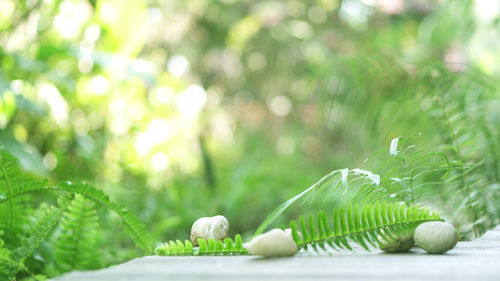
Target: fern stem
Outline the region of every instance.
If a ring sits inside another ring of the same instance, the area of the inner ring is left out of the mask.
[[[300,248],[307,244],[330,240],[331,239],[341,238],[345,238],[359,234],[361,234],[367,232],[374,231],[378,229],[382,229],[389,226],[392,227],[414,224],[418,224],[430,221],[428,220],[422,219],[424,220],[417,220],[410,222],[405,222],[387,225],[380,227],[367,228],[362,230],[352,232],[348,232],[340,235],[334,235],[334,236],[321,239],[321,238],[312,240],[305,242],[306,241],[301,241],[296,245]]]
[[[474,237],[477,238],[479,237],[479,231],[476,224],[477,218],[475,211],[471,204],[471,189],[468,181],[468,177],[464,167],[460,166],[458,168],[461,174],[461,181],[465,188],[465,195],[468,201],[467,206],[473,222],[472,227],[473,227]],[[462,155],[460,146],[458,143],[457,137],[454,131],[452,126],[451,121],[445,109],[441,99],[437,96],[437,100],[442,111],[444,119],[445,119],[449,135],[451,142],[454,147],[454,154],[458,162],[462,160],[461,154]]]
[[[402,157],[399,158],[404,162],[403,166],[407,174],[407,176],[409,179],[409,185],[411,201],[411,205],[414,205],[415,203],[415,197],[413,188],[413,184],[414,178],[412,175],[407,163],[406,159],[405,159]]]
[[[8,222],[8,226],[7,233],[8,241],[12,242],[13,238],[13,202],[11,198],[9,201],[9,205]],[[8,197],[12,196],[11,195],[11,188],[10,183],[8,179],[7,174],[3,165],[0,164],[0,167],[2,171],[3,177],[3,179],[6,185]]]
[[[69,265],[72,267],[70,268],[75,268],[76,261],[79,253],[81,237],[82,235],[82,223],[79,223],[76,229],[77,236],[76,237],[76,242],[75,251],[72,253]],[[80,216],[80,218],[82,217],[84,216]],[[82,213],[79,214],[82,215]]]

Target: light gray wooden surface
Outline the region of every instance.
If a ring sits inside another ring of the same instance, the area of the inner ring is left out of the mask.
[[[500,227],[497,227],[473,242],[461,242],[452,250],[442,255],[433,255],[425,254],[422,250],[415,248],[410,253],[400,254],[389,254],[376,251],[370,253],[358,248],[357,253],[345,252],[337,252],[330,254],[319,255],[312,253],[302,253],[294,257],[284,258],[266,259],[250,256],[241,256],[165,257],[149,256],[135,259],[126,263],[101,270],[89,272],[73,272],[55,279],[59,281],[134,281],[145,280],[149,281],[180,280],[330,280],[338,281],[349,280],[417,280],[455,281],[460,280],[474,281],[481,280],[500,281]]]

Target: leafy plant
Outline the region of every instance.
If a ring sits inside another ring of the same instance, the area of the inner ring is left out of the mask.
[[[441,144],[439,148],[448,155],[452,169],[449,177],[445,180],[443,194],[453,194],[458,195],[449,203],[455,211],[452,216],[461,226],[461,233],[464,238],[477,238],[488,229],[494,226],[499,214],[497,206],[498,197],[495,187],[498,183],[498,153],[497,140],[500,133],[494,125],[497,113],[495,108],[499,101],[496,89],[488,77],[472,72],[462,76],[446,76],[444,71],[434,72],[430,70],[421,74],[421,80],[432,80],[435,86],[425,90],[420,101],[426,101],[430,104],[423,111],[436,121]],[[444,201],[449,200],[450,196],[445,196]]]
[[[0,148],[0,199],[8,204],[0,205],[0,230],[3,230],[5,234],[4,238],[7,246],[13,245],[18,242],[24,232],[23,225],[27,223],[27,209],[24,201],[17,199],[12,199],[12,194],[22,186],[33,181],[22,171],[17,163],[17,159],[6,150]]]
[[[193,244],[187,240],[184,243],[179,240],[166,242],[156,247],[155,254],[161,256],[189,255],[193,255],[197,256],[202,255],[243,255],[248,254],[247,250],[244,248],[241,236],[238,233],[234,238],[234,243],[232,238],[225,238],[224,241],[217,240],[217,241],[211,238],[207,240],[203,239],[198,239],[199,247],[193,247]]]
[[[310,246],[316,251],[320,248],[326,251],[326,244],[334,249],[345,249],[352,250],[349,241],[355,242],[368,251],[370,250],[369,245],[373,246],[382,239],[387,240],[402,233],[406,233],[415,229],[419,224],[429,221],[443,220],[438,213],[434,212],[427,208],[416,205],[407,206],[403,204],[381,202],[374,204],[369,204],[361,207],[357,205],[352,206],[335,208],[331,216],[332,220],[329,220],[329,216],[323,211],[318,212],[316,216],[310,215],[307,220],[301,215],[298,227],[295,221],[291,221],[290,225],[293,238],[299,247],[306,249]]]
[[[46,180],[41,182],[33,182],[28,184],[24,184],[20,187],[11,192],[10,196],[0,199],[0,204],[16,197],[24,195],[31,192],[38,191],[56,190],[72,192],[80,194],[93,201],[102,204],[117,214],[123,221],[122,225],[126,231],[130,234],[136,244],[147,251],[151,251],[151,238],[144,225],[123,205],[118,204],[110,200],[108,196],[96,188],[85,183],[78,183],[74,184],[70,182],[61,183],[55,186],[47,186]]]
[[[398,137],[393,139],[390,144],[389,151],[389,159],[383,162],[376,167],[372,172],[380,174],[383,188],[389,193],[389,197],[401,202],[408,204],[415,204],[421,201],[421,197],[426,195],[426,189],[442,185],[444,180],[449,176],[451,166],[446,155],[441,152],[427,152],[423,149],[419,149],[416,145],[412,144],[413,139],[423,134],[417,134],[409,138]],[[387,151],[383,148],[366,159],[365,162],[381,152]],[[376,200],[383,200],[388,194],[379,194]]]
[[[380,192],[384,193],[384,190],[380,188],[380,176],[369,171],[358,169],[350,169],[349,168],[334,170],[306,189],[302,192],[283,203],[270,213],[257,229],[254,236],[262,233],[280,216],[292,205],[302,199],[302,204],[311,203],[317,201],[323,201],[323,202],[335,200],[337,196],[342,196],[359,199],[373,196]]]
[[[42,205],[33,216],[37,218],[35,223],[30,230],[30,235],[22,240],[20,246],[10,253],[11,258],[18,263],[23,264],[26,258],[30,257],[34,251],[38,248],[39,245],[53,229],[71,201],[72,194],[59,197],[58,202],[58,207],[47,205]],[[16,270],[10,271],[8,280],[14,279],[16,274],[18,273],[19,268]]]
[[[11,255],[11,251],[9,249],[5,248],[5,243],[4,241],[0,239],[0,278],[3,280],[9,280],[11,277],[13,272],[17,272],[23,269],[25,269],[22,264],[14,260],[10,255]],[[3,233],[3,231],[0,231],[0,237]]]
[[[69,271],[75,269],[86,269],[99,268],[100,263],[98,245],[99,226],[97,210],[94,202],[85,198],[83,195],[76,194],[63,216],[60,223],[60,233],[55,239],[54,260],[58,266],[58,271],[63,272]]]
[[[55,270],[49,271],[50,275],[57,274],[75,269],[88,269],[100,266],[95,257],[98,252],[96,243],[99,230],[96,203],[106,206],[122,219],[122,225],[138,246],[150,252],[151,239],[144,225],[129,211],[123,206],[112,201],[101,191],[85,183],[74,184],[70,182],[49,186],[47,181],[36,181],[21,170],[15,157],[4,149],[0,149],[0,207],[4,207],[2,213],[6,222],[0,225],[0,233],[5,233],[7,248],[4,248],[4,242],[0,242],[0,274],[6,280],[14,280],[20,271],[33,275],[28,266],[30,257],[35,253],[43,241],[50,243],[54,252]],[[34,211],[20,204],[26,204],[26,195],[37,191],[64,191],[69,193],[58,197],[57,207],[42,203],[38,209]],[[56,240],[47,239],[56,228],[60,224]],[[30,228],[27,222],[28,216],[32,220]],[[25,230],[17,233],[16,229]]]

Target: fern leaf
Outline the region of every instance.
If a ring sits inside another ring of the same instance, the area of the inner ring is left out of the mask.
[[[315,250],[318,245],[323,249],[325,244],[336,250],[346,249],[353,250],[348,241],[349,240],[358,244],[368,251],[370,250],[370,245],[373,246],[381,239],[387,240],[398,234],[409,231],[413,231],[419,224],[429,221],[437,221],[442,220],[438,213],[433,213],[427,208],[414,205],[407,206],[394,203],[378,202],[375,204],[364,205],[361,209],[358,205],[352,206],[335,208],[332,212],[333,224],[330,226],[325,212],[321,211],[316,215],[316,220],[310,216],[306,226],[306,221],[302,215],[299,219],[301,227],[301,236],[299,233],[295,221],[291,221],[290,225],[292,232],[292,237],[299,247],[306,249],[311,245]]]
[[[23,266],[18,262],[17,262],[10,257],[11,251],[5,248],[4,249],[5,243],[4,241],[0,239],[0,280],[13,280],[14,276],[14,273],[20,271]],[[4,235],[3,231],[0,231],[0,235]]]
[[[74,184],[70,182],[66,182],[56,186],[56,189],[74,192],[85,196],[85,197],[103,205],[115,212],[122,220],[122,226],[128,233],[136,244],[138,246],[149,252],[152,252],[151,245],[151,237],[144,224],[123,205],[111,201],[108,196],[101,191],[87,184],[83,183]]]
[[[80,183],[74,184],[70,182],[61,183],[55,186],[49,187],[46,181],[34,182],[22,185],[11,193],[0,198],[0,204],[13,198],[19,196],[35,191],[58,190],[80,194],[95,202],[103,205],[115,212],[122,220],[122,226],[131,237],[137,246],[143,248],[148,252],[152,252],[151,246],[152,242],[151,237],[144,224],[123,205],[111,201],[108,196],[101,191],[85,183]]]
[[[337,196],[341,195],[345,197],[349,191],[355,197],[357,192],[363,191],[366,196],[372,193],[376,190],[383,192],[379,187],[380,183],[380,176],[372,173],[372,172],[360,169],[348,169],[346,168],[332,171],[311,186],[295,196],[283,203],[270,213],[266,218],[259,226],[254,234],[256,236],[262,233],[277,219],[292,205],[303,198],[303,203],[311,203],[318,200],[326,201],[331,200]]]
[[[380,174],[382,178],[381,180],[383,189],[393,198],[410,204],[414,204],[418,201],[421,191],[416,189],[428,186],[429,179],[444,179],[448,177],[452,166],[445,154],[440,152],[427,152],[418,149],[411,142],[415,138],[423,134],[416,134],[407,138],[399,137],[393,139],[390,144],[389,151],[390,158],[377,167],[374,171]],[[377,193],[373,196],[372,200],[387,200],[386,194]],[[435,184],[444,184],[440,181]]]
[[[97,249],[97,241],[98,217],[96,207],[94,202],[87,199],[81,195],[76,194],[74,198],[68,207],[61,220],[61,232],[57,238],[55,246],[55,253],[54,257],[61,272],[66,272],[75,269],[82,270],[96,268],[95,264],[99,264],[99,257]]]
[[[155,248],[155,254],[159,256],[173,256],[186,255],[190,256],[211,255],[244,255],[248,254],[247,250],[243,246],[241,237],[238,233],[234,238],[234,243],[232,238],[227,238],[223,241],[211,239],[206,240],[204,239],[198,239],[199,247],[193,247],[192,243],[187,240],[183,243],[179,240],[166,242]]]
[[[25,209],[20,203],[20,201],[11,198],[12,196],[22,184],[31,180],[24,175],[16,158],[5,149],[1,148],[0,151],[0,194],[2,199],[8,201],[7,206],[0,206],[0,230],[5,230],[5,238],[7,245],[14,245],[18,238],[22,225],[26,222]]]
[[[60,196],[58,200],[58,208],[53,206],[43,205],[39,208],[36,214],[38,218],[30,232],[30,236],[23,239],[21,246],[13,251],[10,256],[16,262],[22,264],[26,258],[28,258],[39,245],[42,240],[51,232],[58,222],[73,196],[71,195]],[[12,279],[16,275],[20,268],[18,268],[8,272]]]

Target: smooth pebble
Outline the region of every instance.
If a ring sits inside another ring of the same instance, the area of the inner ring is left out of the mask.
[[[203,217],[199,219],[194,222],[191,231],[191,240],[194,246],[198,246],[198,240],[199,238],[207,240],[212,237],[215,240],[222,240],[227,237],[229,230],[229,222],[224,216],[218,215],[211,217]]]
[[[413,236],[416,244],[419,247],[430,253],[434,254],[443,253],[453,248],[456,244],[458,240],[458,235],[455,227],[449,223],[443,222],[427,222],[421,224],[416,228]]]
[[[280,256],[290,256],[295,255],[298,250],[297,246],[290,234],[281,229],[277,228],[267,232],[259,235],[254,238],[251,242],[246,245],[247,250],[254,255],[269,257]]]

